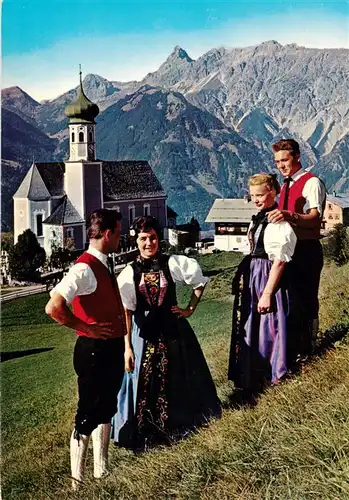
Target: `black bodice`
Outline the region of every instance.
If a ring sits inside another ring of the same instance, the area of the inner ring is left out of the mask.
[[[262,210],[252,217],[252,226],[249,233],[250,251],[250,256],[257,258],[264,258],[268,259],[268,255],[265,250],[264,243],[264,235],[266,228],[268,224],[268,213],[278,207],[275,203],[273,206],[267,209]]]
[[[171,275],[168,263],[170,256],[160,255],[153,259],[143,259],[139,256],[132,264],[134,271],[134,275],[137,304],[135,320],[140,329],[140,336],[145,339],[150,340],[157,336],[159,329],[163,331],[170,331],[172,323],[177,320],[171,310],[172,305],[177,305],[176,292],[176,287]],[[161,273],[167,281],[165,291],[161,289]],[[143,286],[143,292],[141,289],[141,281]],[[164,294],[159,301],[162,292]]]

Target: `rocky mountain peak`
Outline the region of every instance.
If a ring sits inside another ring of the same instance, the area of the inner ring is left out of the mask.
[[[18,86],[11,86],[13,87],[9,87],[2,90],[2,101],[3,105],[5,105],[10,101],[14,100],[14,99],[18,100],[19,98],[22,102],[26,101],[29,104],[33,106],[39,106],[39,102],[35,100],[28,94]]]
[[[97,74],[87,74],[83,81],[83,87],[86,94],[89,98],[98,102],[99,101],[113,94],[120,89],[112,82],[111,82]]]
[[[185,61],[189,63],[193,62],[193,59],[191,59],[187,52],[184,49],[177,45],[172,52],[167,60],[171,59],[172,60],[179,59]]]

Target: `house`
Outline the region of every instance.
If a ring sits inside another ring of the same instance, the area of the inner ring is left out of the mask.
[[[171,246],[178,246],[186,248],[187,247],[195,248],[198,241],[200,241],[200,230],[201,230],[199,222],[193,217],[192,217],[189,223],[174,226],[174,227],[168,230],[168,240]]]
[[[327,195],[326,202],[323,219],[323,224],[325,231],[331,230],[335,225],[339,223],[349,226],[349,192],[345,193],[339,193],[333,192],[333,195]]]
[[[216,199],[213,204],[209,212],[205,222],[215,223],[214,246],[217,249],[227,251],[238,251],[247,254],[251,251],[247,235],[248,228],[252,217],[257,211],[255,205],[251,202],[250,198],[246,196],[245,198],[239,199]]]
[[[67,106],[65,112],[69,119],[69,159],[63,162],[33,163],[14,196],[14,239],[16,244],[19,234],[29,228],[35,233],[41,246],[45,248],[46,253],[50,254],[53,246],[73,246],[77,249],[84,249],[87,243],[85,224],[87,215],[97,208],[107,208],[117,210],[122,214],[122,233],[127,234],[130,226],[136,217],[142,215],[152,215],[156,217],[162,230],[167,226],[167,218],[166,195],[160,183],[147,161],[105,161],[96,158],[95,119],[99,112],[98,106],[89,100],[84,92],[80,70],[80,85],[77,100]]]

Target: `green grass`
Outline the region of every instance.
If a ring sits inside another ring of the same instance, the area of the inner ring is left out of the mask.
[[[47,293],[16,300],[2,306],[2,352],[26,351],[26,355],[2,362],[2,474],[3,498],[25,500],[64,499],[104,500],[117,499],[239,499],[322,500],[349,499],[349,420],[348,397],[349,375],[349,345],[347,336],[336,343],[334,348],[304,368],[302,373],[263,395],[255,408],[230,409],[228,403],[233,387],[226,381],[231,327],[231,307],[230,282],[239,259],[235,254],[222,253],[200,257],[201,266],[211,274],[211,280],[191,321],[205,353],[224,406],[222,418],[199,430],[187,439],[168,448],[161,447],[149,453],[137,456],[128,451],[110,447],[111,475],[100,482],[91,479],[92,451],[88,459],[86,485],[79,495],[74,496],[70,490],[69,471],[69,439],[72,428],[76,402],[76,383],[72,365],[72,351],[75,340],[74,332],[54,324],[44,313]],[[328,335],[337,330],[349,331],[349,291],[347,286],[349,269],[348,265],[342,268],[328,267],[324,270],[320,296],[322,333]],[[180,287],[178,295],[180,304],[185,305],[191,292]],[[35,348],[43,351],[29,353]]]

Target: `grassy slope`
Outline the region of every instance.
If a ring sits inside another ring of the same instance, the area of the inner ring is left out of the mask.
[[[145,498],[224,499],[349,499],[349,412],[347,403],[349,379],[349,347],[345,339],[336,344],[336,348],[304,369],[302,374],[262,396],[257,407],[253,409],[233,410],[228,407],[228,396],[232,390],[226,379],[231,323],[231,299],[229,295],[230,282],[237,262],[233,254],[220,254],[202,257],[201,264],[211,275],[211,281],[192,321],[206,355],[225,408],[222,419],[199,431],[188,439],[169,448],[160,448],[148,454],[135,457],[131,452],[110,447],[111,475],[101,482],[91,481],[91,455],[89,461],[86,486],[80,497],[86,499],[141,499]],[[41,294],[4,305],[2,311],[2,352],[49,348],[53,349],[15,358],[2,363],[2,425],[3,499],[74,499],[69,487],[69,457],[68,448],[76,401],[76,390],[71,355],[75,339],[73,332],[53,324],[42,312],[48,296]],[[349,293],[347,287],[349,266],[341,268],[327,267],[324,272],[320,297],[322,326],[324,330],[339,322],[348,327]],[[186,303],[188,291],[180,290],[180,301]]]

